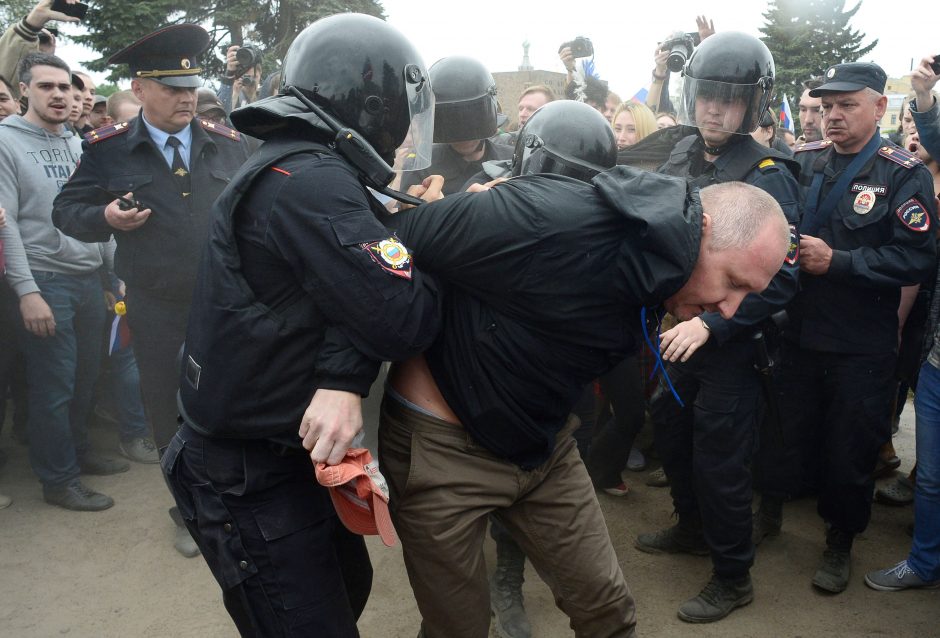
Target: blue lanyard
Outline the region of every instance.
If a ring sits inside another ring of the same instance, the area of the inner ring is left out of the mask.
[[[655,347],[652,342],[649,335],[646,318],[647,309],[644,306],[641,310],[641,324],[645,341],[656,360],[656,364],[651,374],[651,379],[660,369],[667,385],[680,407],[684,407],[684,404],[674,387],[663,363],[660,353],[660,338],[661,318],[657,318],[656,339]]]
[[[828,219],[839,200],[863,166],[877,151],[882,143],[879,128],[875,134],[842,173],[820,206],[819,201],[824,175],[824,170],[816,171],[805,201],[804,213],[799,230],[801,234],[816,236],[820,228]]]

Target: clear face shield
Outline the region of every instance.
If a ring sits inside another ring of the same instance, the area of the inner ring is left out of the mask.
[[[718,81],[698,79],[686,76],[680,94],[679,123],[703,129],[741,135],[749,134],[758,128],[761,116],[765,110],[770,99],[769,78],[763,78],[755,84],[732,84]]]
[[[410,171],[422,170],[430,166],[432,155],[435,103],[430,84],[426,77],[420,77],[420,72],[416,67],[410,66],[405,70],[406,76],[405,84],[411,119],[409,129],[403,142],[395,152],[395,170]],[[410,74],[411,69],[416,69],[418,77]]]

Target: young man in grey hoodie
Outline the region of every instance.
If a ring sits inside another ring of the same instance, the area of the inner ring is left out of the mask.
[[[127,470],[128,464],[99,456],[88,449],[86,429],[94,381],[97,376],[105,318],[105,306],[99,270],[105,261],[110,261],[113,248],[107,244],[87,244],[66,236],[54,227],[51,218],[53,200],[78,163],[81,152],[80,140],[65,128],[72,100],[69,66],[59,58],[45,53],[30,53],[21,60],[18,73],[20,91],[30,102],[25,116],[12,115],[0,122],[0,204],[6,209],[7,223],[0,231],[6,256],[6,279],[17,295],[25,330],[24,345],[27,361],[30,454],[32,466],[42,483],[45,501],[68,509],[93,511],[111,508],[114,500],[83,485],[79,474],[110,474]]]

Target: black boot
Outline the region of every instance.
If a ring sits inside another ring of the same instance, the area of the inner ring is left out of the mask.
[[[846,589],[851,573],[851,561],[850,554],[854,535],[829,526],[826,536],[827,547],[823,555],[823,562],[817,570],[812,580],[812,584],[819,589],[835,594],[840,593]]]
[[[636,548],[647,553],[686,553],[694,555],[705,556],[709,554],[709,550],[703,535],[701,522],[697,519],[690,521],[680,517],[679,522],[674,526],[650,533],[639,534],[635,543]]]
[[[711,579],[699,595],[683,603],[678,610],[678,617],[684,621],[694,623],[705,623],[717,621],[725,617],[737,608],[749,604],[753,599],[753,588],[749,575],[734,581],[721,579],[713,574]]]

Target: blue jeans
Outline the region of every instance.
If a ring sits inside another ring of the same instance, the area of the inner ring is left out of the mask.
[[[112,353],[109,358],[109,369],[104,378],[106,392],[119,423],[119,436],[121,441],[126,443],[136,438],[150,438],[151,436],[142,401],[140,386],[140,375],[133,347],[127,346]]]
[[[921,579],[930,582],[940,580],[940,370],[925,361],[921,369],[915,397],[916,427],[916,450],[917,470],[914,501],[915,519],[913,540],[908,564]]]
[[[54,336],[39,337],[27,332],[24,343],[27,365],[30,459],[35,473],[44,485],[54,486],[66,483],[79,476],[78,458],[87,448],[87,425],[100,359],[105,307],[101,281],[97,273],[77,275],[32,271],[42,297],[51,309],[56,323]]]

